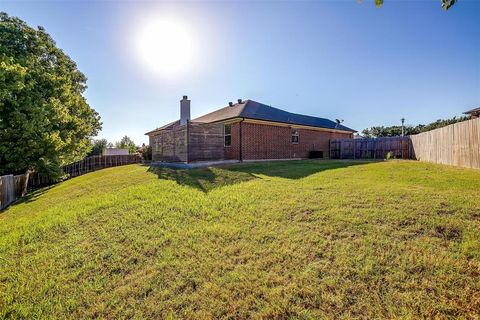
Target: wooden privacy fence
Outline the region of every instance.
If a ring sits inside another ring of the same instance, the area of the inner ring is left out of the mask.
[[[70,176],[68,177],[75,177],[90,172],[100,169],[125,165],[139,163],[143,160],[139,154],[130,154],[128,155],[122,155],[100,156],[95,156],[87,157],[81,160],[74,163],[68,165],[63,168],[64,172]]]
[[[387,153],[391,151],[391,156],[395,158],[410,159],[415,159],[421,161],[465,167],[470,168],[480,168],[480,118],[477,118],[457,123],[433,130],[415,135],[404,137],[391,137],[366,139],[336,139],[330,141],[330,152],[331,158],[344,159],[362,159],[360,158],[382,159],[386,158]]]
[[[142,159],[138,153],[133,155],[122,155],[100,156],[94,156],[88,157],[76,162],[63,167],[63,171],[68,174],[69,178],[78,176],[86,173],[105,168],[137,163],[141,163]],[[20,175],[6,175],[0,177],[0,210],[4,209],[18,198],[24,195],[26,191],[23,187],[27,178],[26,174]],[[56,182],[49,177],[35,173],[30,173],[28,184],[29,188],[52,184]]]
[[[336,139],[330,141],[330,157],[338,159],[384,159],[390,151],[392,157],[396,158],[411,159],[410,137],[405,137],[366,138],[358,139]]]
[[[480,118],[477,118],[457,123],[441,128],[411,136],[412,154],[412,158],[422,161],[472,168],[480,168]]]
[[[27,174],[23,174],[21,175],[8,175],[0,176],[0,210],[4,209],[18,198],[24,195],[25,191],[23,188]]]
[[[130,155],[120,155],[98,156],[91,156],[63,167],[63,171],[67,174],[69,178],[75,177],[94,171],[105,168],[125,165],[139,163],[143,160],[139,154],[132,154]],[[30,175],[29,184],[30,187],[36,187],[56,183],[50,177],[35,173]]]

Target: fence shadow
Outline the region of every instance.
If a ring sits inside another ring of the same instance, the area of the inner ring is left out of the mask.
[[[38,188],[17,199],[12,205],[13,206],[23,203],[28,203],[36,200],[49,190],[54,187],[56,186],[54,185],[51,185],[39,188]]]
[[[323,171],[365,164],[371,161],[347,161],[301,160],[296,161],[280,161],[256,163],[247,163],[224,166],[192,169],[177,169],[161,167],[150,167],[147,171],[157,175],[159,179],[175,181],[177,184],[190,187],[195,188],[206,193],[212,190],[223,186],[232,185],[256,179],[261,179],[265,176],[270,177],[277,177],[287,179],[301,179]]]

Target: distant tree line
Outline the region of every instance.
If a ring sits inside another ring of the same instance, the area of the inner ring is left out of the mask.
[[[421,124],[414,126],[408,125],[404,126],[404,135],[412,135],[428,131],[446,126],[455,123],[464,121],[469,119],[468,115],[461,117],[454,117],[450,119],[446,119],[444,120],[440,119],[434,122],[430,123],[426,125]],[[361,131],[363,137],[373,138],[384,137],[400,136],[402,133],[402,126],[374,126]]]
[[[133,140],[129,137],[125,135],[121,140],[115,143],[108,142],[107,139],[91,139],[91,149],[87,156],[102,155],[104,148],[113,148],[128,149],[130,154],[136,153],[140,153],[144,159],[149,160],[151,159],[151,147],[144,144],[141,146],[137,146]]]

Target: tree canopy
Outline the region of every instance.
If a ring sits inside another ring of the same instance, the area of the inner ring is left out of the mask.
[[[91,149],[87,156],[102,155],[103,150],[108,147],[112,145],[112,144],[107,141],[107,139],[92,139],[91,144]]]
[[[128,149],[130,154],[134,153],[137,151],[137,147],[132,139],[125,135],[119,142],[116,142],[115,147],[118,148],[124,149]]]
[[[470,118],[466,116],[464,117],[454,117],[450,119],[446,119],[444,120],[440,119],[434,122],[430,123],[426,125],[420,124],[416,126],[407,125],[404,127],[405,131],[405,135],[411,135],[420,133],[443,127],[455,123],[464,121]],[[381,126],[372,126],[374,127],[364,129],[361,134],[365,137],[370,137],[374,138],[379,137],[383,137],[400,136],[402,132],[402,126],[387,126],[389,127]]]
[[[101,128],[100,115],[90,107],[83,95],[87,79],[78,69],[76,63],[59,48],[44,28],[34,29],[18,18],[8,16],[6,13],[0,12],[0,174],[21,172],[34,170],[56,176],[61,174],[61,166],[83,158],[90,148],[90,138],[96,135]]]

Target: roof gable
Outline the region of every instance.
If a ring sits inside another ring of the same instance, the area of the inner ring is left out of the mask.
[[[175,126],[179,125],[180,124],[180,120],[175,120],[177,121],[174,121],[165,125],[150,131],[144,134],[147,135],[148,135],[155,132],[163,130],[171,129]]]

